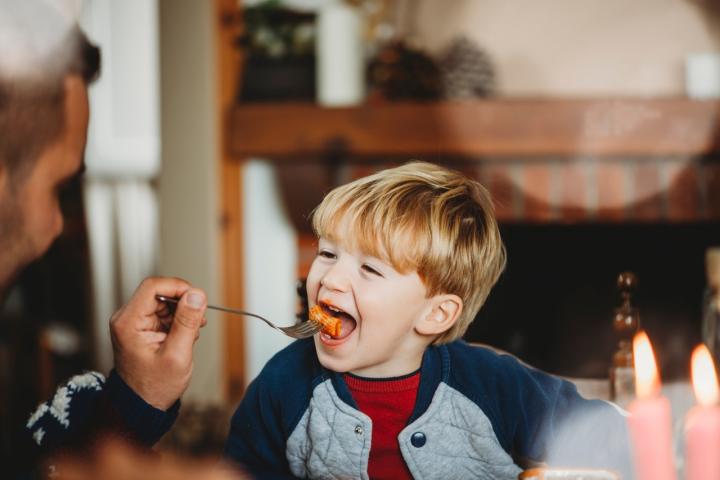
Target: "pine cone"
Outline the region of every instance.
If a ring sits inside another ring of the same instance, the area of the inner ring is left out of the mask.
[[[368,69],[369,84],[373,90],[379,91],[384,98],[394,100],[408,99],[421,100],[431,100],[439,98],[442,90],[440,73],[438,67],[430,56],[419,50],[410,47],[401,42],[394,42],[382,48],[370,63]]]
[[[493,94],[495,85],[495,77],[493,67],[489,57],[483,50],[466,37],[461,37],[454,40],[440,57],[439,64],[443,89],[443,97],[451,99],[485,97]]]

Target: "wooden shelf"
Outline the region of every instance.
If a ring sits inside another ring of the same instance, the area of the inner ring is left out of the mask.
[[[718,151],[720,144],[720,101],[697,101],[680,98],[645,99],[629,98],[602,98],[598,99],[500,99],[463,102],[418,103],[390,102],[347,108],[323,108],[313,104],[295,103],[245,104],[233,106],[229,113],[227,139],[229,152],[240,157],[260,157],[274,159],[321,159],[333,153],[352,157],[404,157],[417,156],[430,159],[434,156],[456,157],[576,155],[623,156],[702,155]]]

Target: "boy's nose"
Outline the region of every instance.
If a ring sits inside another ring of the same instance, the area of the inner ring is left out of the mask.
[[[343,274],[342,270],[335,266],[326,272],[320,281],[321,285],[330,290],[339,291],[343,292],[348,291],[349,287],[349,282],[346,275]]]

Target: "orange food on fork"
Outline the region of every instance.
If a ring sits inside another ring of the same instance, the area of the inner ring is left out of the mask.
[[[322,331],[327,334],[336,337],[340,335],[341,331],[342,321],[338,318],[332,316],[325,312],[320,305],[314,305],[309,312],[309,320],[322,325]]]

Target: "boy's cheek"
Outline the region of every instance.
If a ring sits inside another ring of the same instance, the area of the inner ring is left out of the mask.
[[[318,291],[316,284],[311,284],[310,279],[306,282],[306,292],[307,296],[310,306],[313,306],[316,302],[317,295]]]
[[[317,277],[313,272],[312,267],[306,279],[305,285],[305,289],[309,300],[313,300],[316,296],[319,284]]]

